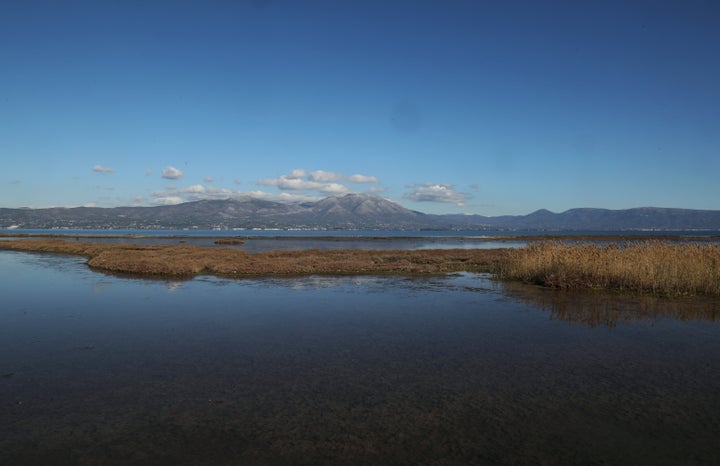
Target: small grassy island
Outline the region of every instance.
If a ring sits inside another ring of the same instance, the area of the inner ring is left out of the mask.
[[[720,295],[720,245],[710,243],[680,243],[654,240],[615,242],[605,244],[565,243],[558,241],[537,241],[517,249],[361,250],[356,249],[281,251],[250,253],[234,248],[168,245],[105,244],[57,239],[24,239],[0,241],[0,249],[68,254],[87,256],[89,267],[109,272],[164,276],[188,276],[206,274],[241,277],[246,276],[326,274],[346,275],[367,274],[436,274],[462,271],[491,273],[501,279],[515,280],[558,288],[590,288],[613,289],[669,295]]]
[[[359,250],[355,249],[282,251],[262,252],[251,254],[236,248],[206,247],[187,245],[159,245],[105,244],[54,239],[25,239],[0,241],[0,248],[23,251],[71,254],[89,257],[88,266],[109,272],[175,276],[189,276],[202,273],[232,276],[331,274],[433,274],[464,271],[479,272],[494,272],[507,253],[506,249],[479,250],[475,249],[415,250]]]

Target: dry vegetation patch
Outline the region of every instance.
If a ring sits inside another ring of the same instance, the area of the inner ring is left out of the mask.
[[[612,243],[603,245],[591,244],[567,244],[560,242],[538,242],[510,252],[497,273],[500,278],[520,280],[559,288],[586,287],[607,288],[657,293],[671,295],[696,294],[720,294],[720,246],[713,244],[676,243],[660,241],[643,241],[639,242]]]
[[[627,290],[673,295],[696,294],[720,295],[720,246],[716,244],[677,243],[662,241],[642,241],[602,244],[570,244],[557,241],[537,242],[518,249],[363,250],[352,249],[328,250],[275,251],[250,254],[236,248],[204,247],[185,245],[162,245],[104,244],[54,239],[0,240],[0,248],[28,251],[73,254],[86,256],[91,267],[113,272],[176,276],[189,276],[201,273],[236,276],[325,274],[434,274],[463,271],[495,273],[497,277],[561,288],[601,288]]]
[[[324,250],[278,251],[250,254],[234,248],[212,248],[184,245],[172,245],[154,246],[123,244],[103,244],[46,239],[33,240],[0,241],[0,248],[27,251],[75,254],[89,257],[88,265],[95,268],[114,272],[180,276],[204,273],[241,276],[279,274],[289,275],[310,274],[431,274],[462,271],[481,272],[493,272],[506,254],[504,249],[486,250],[468,249],[411,251],[407,250],[387,251],[347,250]]]
[[[226,239],[219,239],[214,241],[214,244],[219,245],[240,245],[244,244],[244,241],[239,239],[230,239],[224,238]]]

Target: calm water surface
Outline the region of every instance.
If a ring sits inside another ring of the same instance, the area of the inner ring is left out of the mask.
[[[541,238],[548,234],[557,236],[580,235],[611,235],[629,237],[636,235],[651,237],[659,235],[674,235],[681,241],[699,241],[703,243],[720,243],[720,231],[546,231],[381,231],[321,230],[94,230],[0,229],[0,234],[7,235],[19,234],[42,235],[52,234],[62,235],[63,239],[104,243],[126,243],[152,245],[169,244],[186,244],[213,248],[218,238],[242,238],[245,242],[240,246],[221,246],[239,248],[250,253],[277,250],[332,249],[355,249],[378,250],[399,249],[408,250],[461,248],[466,249],[515,248],[525,246],[530,238]],[[11,236],[0,236],[0,240],[19,239]]]
[[[720,302],[716,299],[665,300],[593,293],[565,293],[493,282],[484,276],[469,274],[422,278],[382,277],[310,277],[286,279],[234,280],[206,277],[180,282],[116,277],[89,271],[83,258],[0,251],[0,464],[715,464],[720,464]]]

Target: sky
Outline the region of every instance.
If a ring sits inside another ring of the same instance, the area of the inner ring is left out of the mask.
[[[103,0],[79,1],[3,0],[0,4],[0,207],[163,205],[202,199],[222,199],[247,195],[276,201],[306,201],[349,192],[374,193],[420,212],[495,215],[522,215],[544,208],[558,213],[577,206],[618,209],[646,206],[720,210],[720,1],[671,1],[393,1],[207,0],[203,1]]]

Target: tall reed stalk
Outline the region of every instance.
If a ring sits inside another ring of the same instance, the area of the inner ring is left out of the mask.
[[[720,294],[720,245],[714,244],[679,243],[652,241],[613,243],[603,245],[591,244],[567,244],[559,241],[534,243],[510,252],[507,259],[500,265],[498,277],[563,288],[578,287],[595,287],[649,292],[672,295],[697,294]]]

